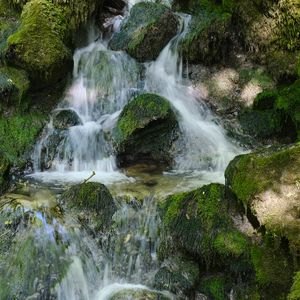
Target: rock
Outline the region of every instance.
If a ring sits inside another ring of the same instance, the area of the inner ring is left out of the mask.
[[[140,162],[159,162],[170,163],[172,160],[170,150],[174,141],[178,136],[178,124],[174,113],[169,102],[164,98],[154,94],[142,94],[131,100],[124,108],[120,115],[113,133],[115,142],[118,162],[120,166],[124,166]]]
[[[171,298],[164,295],[158,292],[153,291],[145,289],[137,288],[139,289],[126,289],[119,291],[112,296],[107,299],[112,300],[130,300],[134,299],[138,300],[170,300]]]
[[[24,97],[29,87],[29,81],[26,72],[22,70],[17,69],[10,67],[2,67],[0,70],[0,100],[2,107],[10,107],[10,108],[14,107],[15,109],[21,106]]]
[[[284,81],[297,77],[297,65],[300,48],[300,43],[297,34],[300,29],[300,9],[298,0],[284,0],[276,2],[270,1],[247,1],[243,0],[238,3],[235,8],[235,17],[236,27],[240,32],[240,36],[243,40],[244,46],[252,55],[255,60],[262,64],[265,64],[273,77],[280,81]]]
[[[76,111],[71,109],[62,109],[54,112],[53,121],[53,126],[55,129],[62,130],[66,130],[70,127],[73,126],[82,125],[81,119],[80,118]]]
[[[248,238],[235,227],[233,220],[233,216],[238,214],[238,208],[235,202],[228,200],[225,196],[225,187],[220,184],[210,184],[190,192],[170,196],[162,202],[160,206],[163,225],[166,231],[166,235],[172,237],[173,248],[197,258],[197,260],[208,267],[216,265],[225,265],[230,266],[231,262],[238,260],[242,261],[246,260],[249,243]],[[171,254],[167,251],[159,256],[167,257]],[[243,267],[247,268],[247,262]]]
[[[133,6],[129,17],[126,23],[121,28],[119,32],[115,33],[110,42],[111,49],[116,50],[125,50],[133,57],[140,61],[155,60],[161,51],[176,34],[178,29],[179,24],[178,17],[169,9],[161,4],[145,2],[141,2]]]
[[[230,25],[231,21],[230,16],[224,18],[217,15],[208,13],[207,15],[203,15],[192,18],[190,25],[189,31],[180,43],[180,48],[184,59],[191,63],[202,63],[206,65],[211,65],[213,64],[227,61],[232,48],[233,41],[230,39],[234,36],[230,30]]]
[[[46,86],[56,83],[65,78],[66,74],[72,67],[72,56],[71,52],[65,44],[66,37],[68,33],[66,20],[61,9],[55,6],[53,3],[46,0],[34,0],[29,2],[24,6],[21,18],[21,23],[17,31],[8,38],[8,43],[5,56],[10,63],[15,66],[23,69],[27,71],[31,82],[32,89],[41,89]]]
[[[300,145],[291,145],[278,150],[266,149],[244,155],[238,156],[230,163],[225,172],[226,182],[226,186],[232,190],[242,204],[250,210],[252,214],[256,217],[260,225],[265,227],[268,232],[272,232],[274,235],[287,238],[289,242],[291,249],[299,249],[300,233],[300,225],[298,216],[300,211],[300,192],[299,185],[300,163]]]
[[[115,213],[117,209],[112,196],[106,186],[100,183],[92,182],[87,182],[70,187],[67,191],[62,194],[62,199],[71,207],[78,209],[85,209],[90,212],[95,214],[98,221],[98,226],[103,227],[107,227],[111,222],[113,214]]]
[[[164,261],[162,265],[155,275],[154,282],[154,287],[159,290],[167,290],[171,292],[179,297],[185,297],[183,296],[191,297],[197,283],[198,283],[200,272],[198,264],[194,261],[187,260],[182,257],[171,257]]]
[[[223,300],[228,299],[226,291],[226,277],[222,274],[216,274],[212,275],[207,275],[201,278],[199,285],[200,289],[201,293],[202,292],[209,297],[209,299]]]

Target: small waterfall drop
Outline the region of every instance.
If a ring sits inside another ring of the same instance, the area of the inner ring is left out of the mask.
[[[183,31],[171,41],[163,50],[157,60],[148,64],[146,74],[145,89],[159,94],[169,100],[177,112],[180,126],[183,133],[180,143],[181,150],[177,153],[175,170],[181,171],[196,170],[203,170],[219,172],[221,176],[230,160],[239,153],[239,149],[226,139],[226,135],[222,127],[215,123],[216,121],[207,107],[200,99],[196,99],[190,84],[187,79],[182,78],[183,70],[183,65],[179,50],[179,41],[186,35],[191,16],[187,15],[182,17],[183,25]]]

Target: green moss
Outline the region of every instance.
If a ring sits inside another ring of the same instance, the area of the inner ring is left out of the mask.
[[[277,98],[278,96],[278,92],[275,90],[267,90],[257,95],[257,96],[254,101],[253,105],[253,109],[256,110],[260,110],[273,109]]]
[[[0,117],[0,150],[5,156],[10,163],[16,165],[21,165],[25,163],[25,159],[24,155],[27,151],[31,150],[39,133],[43,127],[46,119],[44,115],[29,113],[17,113],[9,117]]]
[[[171,107],[168,101],[164,98],[154,94],[144,94],[135,98],[128,103],[123,110],[119,118],[116,129],[115,134],[117,142],[120,143],[125,140],[129,137],[136,131],[143,128],[148,125],[152,121],[158,119],[162,119],[167,118],[171,115],[173,115]]]
[[[15,108],[19,108],[22,100],[26,94],[29,87],[29,81],[26,72],[22,70],[17,69],[10,67],[4,67],[0,69],[0,92],[1,106],[14,106]]]
[[[273,240],[268,240],[268,237],[265,237],[265,241],[261,247],[253,246],[251,252],[251,257],[255,271],[256,277],[256,281],[261,289],[265,295],[266,299],[271,296],[276,295],[275,299],[286,299],[286,295],[291,285],[293,276],[293,262],[291,257],[287,251],[280,247],[280,245],[276,245]]]
[[[7,187],[8,176],[9,174],[11,164],[9,160],[7,159],[6,155],[2,152],[0,152],[0,194],[2,194],[2,193]]]
[[[300,80],[298,80],[289,86],[280,90],[279,95],[276,100],[275,107],[276,109],[281,110],[289,117],[290,117],[297,131],[298,136],[298,140],[300,140]]]
[[[202,279],[200,283],[200,288],[201,292],[215,300],[223,300],[227,299],[225,288],[225,286],[226,280],[224,276],[220,275],[221,276],[216,275],[214,276],[209,276]]]
[[[229,208],[233,203],[229,204],[225,197],[224,186],[217,184],[211,184],[191,192],[170,196],[161,205],[163,223],[167,231],[173,238],[178,247],[191,254],[198,257],[208,265],[231,263],[229,258],[247,256],[248,248],[247,250],[248,240],[243,234],[238,232],[234,226],[229,212]]]
[[[67,24],[62,11],[50,2],[46,0],[34,0],[29,2],[24,6],[21,18],[21,24],[17,32],[8,38],[8,47],[6,51],[6,56],[11,63],[28,71],[31,80],[40,88],[40,85],[50,84],[59,80],[61,75],[70,67],[71,53],[64,43],[68,35]]]
[[[300,272],[297,272],[294,278],[294,281],[290,292],[288,296],[288,300],[299,300],[300,298]]]
[[[226,185],[229,186],[246,208],[250,204],[253,197],[268,188],[272,188],[280,179],[284,168],[292,167],[299,164],[300,150],[300,146],[291,146],[278,151],[273,151],[268,149],[244,155],[237,156],[233,161],[231,161],[225,172]]]
[[[96,214],[97,223],[97,227],[101,228],[110,224],[112,216],[116,210],[116,207],[112,196],[106,186],[100,183],[94,182],[88,182],[72,186],[65,192],[62,194],[62,198],[69,206],[80,210],[84,209],[89,211],[89,215]]]
[[[110,47],[114,50],[125,50],[133,57],[141,61],[154,60],[170,40],[177,32],[178,26],[179,24],[177,16],[165,6],[161,4],[148,2],[140,2],[133,6],[129,17],[126,23],[123,24],[119,32],[114,35],[110,42]]]

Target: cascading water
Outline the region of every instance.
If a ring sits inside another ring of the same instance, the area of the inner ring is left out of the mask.
[[[117,170],[110,135],[120,112],[129,100],[137,94],[150,91],[161,95],[170,101],[178,118],[182,135],[178,143],[173,173],[189,173],[202,172],[207,181],[222,181],[224,169],[229,161],[239,150],[227,140],[224,132],[205,105],[195,97],[187,79],[182,78],[182,64],[178,47],[180,39],[185,35],[188,27],[189,16],[182,16],[183,29],[164,49],[156,61],[144,65],[144,77],[142,77],[141,66],[126,54],[109,50],[105,40],[94,41],[96,35],[92,35],[92,42],[86,47],[75,52],[73,82],[43,133],[41,140],[37,143],[34,155],[35,163],[35,178],[43,181],[79,182],[88,177],[95,170],[94,180],[109,184],[115,181],[125,181],[130,179]],[[41,213],[39,208],[35,210],[25,208],[24,215],[31,214],[36,221],[17,229],[17,235],[13,238],[17,241],[16,250],[4,265],[0,265],[1,272],[9,270],[0,285],[10,291],[12,286],[7,286],[8,281],[16,284],[15,293],[31,299],[92,300],[108,300],[120,290],[147,290],[157,266],[155,253],[159,240],[159,221],[155,198],[148,197],[141,203],[118,203],[118,210],[113,217],[114,225],[113,232],[109,232],[101,236],[101,245],[89,235],[67,210],[63,216],[53,216],[53,208]],[[29,255],[21,275],[26,278],[14,278],[14,268],[10,269],[9,264],[16,266]],[[67,121],[63,120],[57,125],[57,117],[62,111],[67,115]],[[39,267],[31,255],[36,255],[43,263]],[[60,124],[70,121],[71,125],[66,127]],[[32,267],[35,273],[32,277],[28,276]],[[138,1],[128,1],[130,7]],[[23,286],[24,281],[28,286]],[[177,189],[172,187],[173,192]]]

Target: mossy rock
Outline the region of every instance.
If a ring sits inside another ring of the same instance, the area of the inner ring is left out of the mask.
[[[217,275],[211,275],[205,276],[201,279],[199,285],[201,293],[202,292],[211,298],[208,299],[220,300],[223,300],[228,299],[226,292],[226,279],[224,275],[220,274],[215,274]]]
[[[275,107],[275,108],[284,112],[286,116],[290,118],[294,125],[295,129],[297,133],[297,139],[300,140],[300,80],[298,80],[291,85],[285,88],[279,90],[279,95],[276,100]]]
[[[17,30],[19,23],[19,15],[14,9],[8,2],[7,0],[0,0],[0,65],[4,63],[4,51],[7,45],[7,38]]]
[[[180,43],[180,50],[182,51],[182,55],[184,59],[192,63],[202,63],[206,65],[211,65],[217,63],[226,62],[231,51],[232,43],[231,39],[233,35],[230,29],[231,20],[230,15],[217,15],[213,13],[210,13],[199,16],[193,17],[190,23],[189,31]]]
[[[300,6],[299,1],[295,0],[271,1],[266,1],[245,0],[237,2],[234,11],[236,26],[243,41],[244,46],[253,57],[258,62],[266,65],[273,77],[280,81],[287,80],[297,77],[297,57],[299,57],[300,45],[299,39],[300,25]]]
[[[197,258],[208,266],[225,266],[234,267],[233,261],[243,262],[249,256],[248,247],[249,241],[245,235],[240,232],[235,226],[232,218],[234,214],[238,216],[238,208],[234,202],[230,202],[225,196],[225,187],[220,184],[211,184],[190,192],[170,196],[160,204],[163,224],[166,230],[166,234],[171,236],[173,241],[178,248],[187,253]],[[248,268],[247,264],[240,263],[241,268]]]
[[[117,209],[113,198],[106,186],[100,183],[94,182],[87,182],[70,187],[67,191],[62,194],[62,198],[66,203],[68,205],[76,209],[84,209],[91,212],[95,214],[98,221],[98,224],[101,228],[109,226],[111,223],[113,215]]]
[[[178,136],[178,124],[174,113],[168,100],[160,96],[153,94],[142,94],[131,100],[124,108],[119,118],[113,133],[116,146],[117,156],[120,165],[126,165],[144,161],[148,161],[171,163],[172,159],[170,151],[173,142]]]
[[[265,227],[267,231],[275,235],[287,238],[289,241],[291,249],[296,251],[300,246],[299,242],[300,224],[298,220],[298,211],[300,211],[299,200],[300,194],[299,190],[300,158],[300,145],[296,145],[288,146],[278,150],[268,148],[252,153],[238,156],[230,163],[225,172],[226,186],[231,189],[244,206],[251,210],[252,214],[256,216],[260,225]]]
[[[19,67],[27,71],[31,82],[31,89],[40,89],[45,86],[53,84],[65,78],[66,74],[72,67],[72,57],[71,52],[67,47],[64,42],[67,38],[68,32],[67,23],[61,10],[52,3],[46,0],[34,0],[29,2],[24,6],[21,17],[21,22],[20,26],[16,32],[8,38],[8,44],[5,56],[12,65]]]
[[[281,243],[269,237],[270,236],[265,236],[262,244],[253,246],[251,250],[251,258],[255,272],[255,280],[259,288],[264,299],[269,299],[273,297],[276,299],[286,299],[286,296],[291,286],[293,277],[294,267],[292,256],[286,248],[280,244]]]
[[[0,149],[5,155],[9,162],[13,165],[17,167],[22,168],[30,158],[30,152],[33,148],[36,140],[39,134],[46,123],[47,119],[47,116],[41,114],[35,113],[31,113],[19,111],[9,116],[10,117],[4,116],[0,117]]]
[[[300,298],[300,272],[297,272],[294,278],[294,281],[290,292],[288,296],[288,300],[299,300]]]
[[[178,17],[169,9],[163,5],[155,3],[142,2],[133,6],[129,17],[126,23],[121,27],[120,32],[115,33],[109,44],[112,50],[124,50],[130,54],[133,57],[141,61],[153,60],[157,58],[161,51],[177,32],[179,24]]]
[[[55,129],[62,130],[66,130],[70,127],[73,126],[82,125],[82,122],[79,116],[75,110],[69,109],[59,109],[54,112],[53,119],[53,126]]]
[[[198,282],[200,274],[200,270],[197,262],[189,260],[183,257],[171,257],[164,261],[162,265],[155,275],[154,282],[154,287],[159,290],[165,290],[169,291],[178,296],[184,296],[191,297],[195,288],[195,287]]]
[[[273,110],[267,110],[261,111],[246,109],[241,113],[239,114],[238,119],[242,129],[244,133],[248,134],[259,139],[262,139],[278,137],[287,137],[290,133],[293,137],[295,132],[288,132],[288,128],[286,126],[286,119],[284,114],[279,111]]]
[[[0,101],[1,109],[10,107],[19,108],[22,106],[22,101],[26,94],[29,88],[29,82],[28,77],[25,71],[17,69],[10,67],[4,67],[0,69]]]
[[[11,164],[4,154],[5,153],[0,152],[0,193],[1,195],[6,188],[7,188],[9,172],[10,170]]]

